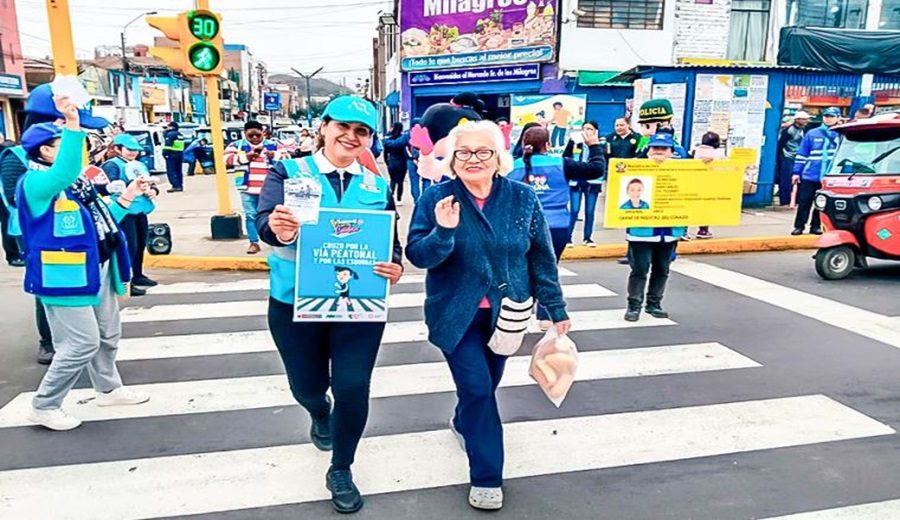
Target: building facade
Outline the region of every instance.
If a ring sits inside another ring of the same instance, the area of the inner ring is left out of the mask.
[[[0,134],[7,139],[16,140],[19,134],[20,122],[16,119],[16,114],[21,112],[24,107],[24,100],[27,93],[25,70],[25,61],[22,51],[16,13],[15,0],[0,2],[0,59]]]

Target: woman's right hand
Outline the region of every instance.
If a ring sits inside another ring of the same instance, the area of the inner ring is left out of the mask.
[[[54,96],[54,103],[57,110],[64,116],[67,129],[71,130],[80,131],[80,122],[78,108],[70,99],[68,96]]]
[[[290,209],[283,205],[277,205],[269,217],[268,223],[270,228],[282,243],[288,244],[294,241],[298,233],[300,224],[298,220]]]
[[[438,224],[442,227],[450,229],[454,229],[458,226],[460,219],[460,207],[458,202],[454,202],[454,196],[451,195],[437,202],[435,209],[435,217]]]

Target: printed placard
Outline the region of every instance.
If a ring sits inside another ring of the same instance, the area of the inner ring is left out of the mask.
[[[301,226],[298,248],[294,321],[363,322],[387,322],[388,312],[389,281],[373,272],[375,264],[392,260],[395,213],[387,211],[320,209],[318,223]]]
[[[668,160],[661,164],[649,159],[613,159],[610,164],[605,220],[605,226],[609,228],[647,227],[700,226],[714,225],[721,226],[740,225],[744,164],[731,160],[715,160],[709,163],[699,160]]]

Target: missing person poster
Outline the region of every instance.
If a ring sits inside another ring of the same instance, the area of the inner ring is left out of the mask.
[[[610,163],[605,218],[605,224],[607,228],[697,226],[714,225],[718,226],[739,225],[743,187],[744,165],[733,160],[715,160],[709,163],[699,160],[668,160],[661,164],[647,159],[613,159]]]
[[[349,321],[386,322],[388,313],[389,281],[374,272],[374,264],[382,262],[390,262],[392,257],[395,213],[387,211],[321,209],[317,224],[302,225],[298,247],[294,321],[318,321],[341,322]]]

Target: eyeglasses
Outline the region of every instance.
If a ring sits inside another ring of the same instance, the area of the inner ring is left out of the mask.
[[[253,138],[262,137],[263,135],[262,133],[258,132],[248,132],[250,133],[246,133],[246,137],[249,138]]]
[[[469,161],[474,156],[479,161],[484,162],[494,157],[496,151],[488,149],[481,149],[474,151],[463,149],[458,149],[453,152],[453,157],[457,160],[464,162]]]

